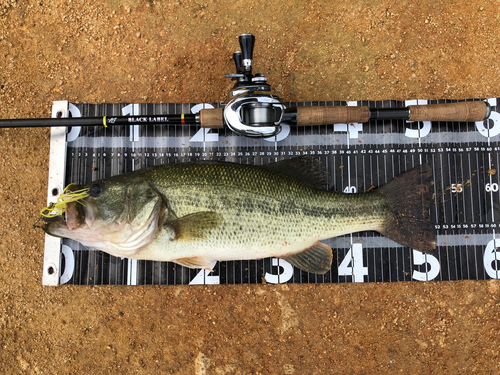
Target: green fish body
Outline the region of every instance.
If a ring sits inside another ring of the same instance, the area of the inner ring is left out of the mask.
[[[368,230],[378,231],[400,243],[422,251],[431,251],[435,246],[435,237],[428,216],[428,198],[431,173],[429,166],[420,166],[401,175],[384,186],[366,193],[346,194],[325,190],[321,187],[309,160],[293,159],[260,167],[239,164],[208,162],[166,165],[134,172],[91,183],[87,187],[90,195],[80,201],[67,203],[66,220],[46,224],[44,228],[48,234],[75,239],[86,245],[120,257],[175,262],[188,267],[210,269],[214,261],[257,259],[269,257],[283,258],[293,265],[310,272],[325,273],[331,268],[332,250],[319,241],[349,233]]]

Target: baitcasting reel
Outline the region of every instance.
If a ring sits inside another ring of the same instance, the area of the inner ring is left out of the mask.
[[[280,98],[269,93],[271,89],[264,74],[252,74],[253,52],[255,41],[255,37],[251,34],[242,34],[239,38],[241,50],[234,53],[233,56],[236,68],[236,73],[227,74],[226,77],[237,81],[229,95],[228,102],[223,113],[225,122],[230,129],[239,134],[252,137],[270,137],[279,133],[281,129],[280,125],[283,119],[285,108],[281,102]]]

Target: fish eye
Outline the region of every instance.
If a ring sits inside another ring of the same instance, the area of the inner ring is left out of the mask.
[[[97,197],[102,191],[102,186],[98,183],[96,183],[91,186],[89,193],[92,197]]]

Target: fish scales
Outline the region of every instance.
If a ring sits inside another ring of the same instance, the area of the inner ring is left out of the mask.
[[[261,168],[232,164],[178,164],[166,168],[144,171],[147,177],[161,194],[165,196],[169,206],[178,218],[198,212],[210,211],[220,214],[222,221],[221,225],[209,232],[202,240],[189,242],[177,241],[170,241],[168,234],[146,248],[138,255],[145,260],[154,253],[164,252],[167,258],[181,258],[189,252],[190,256],[203,256],[218,260],[246,259],[256,254],[260,258],[290,254],[303,250],[320,240],[348,233],[354,230],[377,230],[387,218],[387,206],[382,196],[375,193],[352,195],[309,188],[301,181]],[[170,242],[167,252],[163,242]]]

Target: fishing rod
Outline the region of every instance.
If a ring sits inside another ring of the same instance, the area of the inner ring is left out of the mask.
[[[332,106],[292,107],[286,108],[279,97],[271,94],[271,88],[264,74],[252,74],[253,56],[255,37],[251,34],[243,34],[238,38],[241,49],[233,54],[236,69],[236,73],[227,74],[226,77],[236,81],[234,86],[228,96],[228,101],[224,108],[203,109],[197,114],[175,114],[128,116],[116,116],[65,118],[23,119],[0,119],[0,128],[21,127],[100,126],[106,127],[128,125],[199,125],[204,128],[222,128],[226,126],[240,135],[257,138],[274,136],[280,132],[282,125],[299,126],[325,125],[343,123],[363,123],[373,120],[443,121],[468,122],[482,121],[489,118],[491,111],[490,105],[484,101],[479,101],[423,105],[414,105],[398,108],[372,108],[365,106]]]

